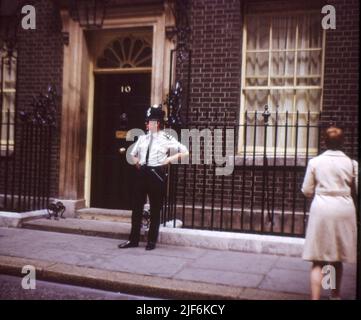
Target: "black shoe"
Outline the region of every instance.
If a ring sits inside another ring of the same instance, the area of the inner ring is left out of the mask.
[[[145,250],[151,250],[155,249],[156,245],[155,243],[151,242],[150,242],[146,245]]]
[[[121,249],[126,248],[138,247],[138,244],[130,241],[126,241],[126,242],[119,244],[118,247],[119,248]]]

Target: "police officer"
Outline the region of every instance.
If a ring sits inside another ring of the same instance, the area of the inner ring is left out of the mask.
[[[119,244],[118,248],[124,248],[137,247],[139,243],[143,208],[147,194],[148,195],[150,204],[150,224],[147,243],[146,250],[151,250],[155,249],[160,223],[160,211],[162,206],[165,193],[167,176],[167,165],[188,154],[187,148],[176,140],[174,137],[161,130],[163,124],[164,112],[161,105],[154,105],[147,110],[146,118],[147,134],[140,136],[130,154],[136,167],[135,182],[134,199],[132,215],[132,226],[129,241]],[[170,156],[170,151],[174,152]]]

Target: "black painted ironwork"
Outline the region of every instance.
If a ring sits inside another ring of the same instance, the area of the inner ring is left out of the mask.
[[[189,47],[190,43],[191,30],[190,25],[190,0],[176,0],[171,7],[175,20],[175,26],[170,26],[166,28],[166,35],[169,39],[173,40],[176,44],[175,50],[177,54],[177,63],[181,63],[186,60],[189,59],[190,49]]]
[[[167,38],[175,43],[175,47],[170,53],[169,93],[164,103],[167,107],[167,126],[176,131],[179,136],[181,128],[186,127],[189,120],[190,85],[191,73],[192,52],[190,46],[190,37],[191,33],[190,22],[190,1],[186,0],[177,0],[172,3],[170,7],[173,13],[175,20],[175,25],[166,28],[166,34]],[[178,192],[186,193],[185,187],[179,191],[179,166],[170,166],[168,172],[168,177],[167,194],[162,211],[162,215],[161,219],[164,224],[168,221],[173,219],[173,226],[176,226],[177,196]],[[183,179],[185,179],[187,169],[184,170]],[[183,217],[187,213],[183,211],[182,213]]]
[[[56,126],[57,107],[57,103],[59,96],[54,85],[49,85],[48,87],[47,94],[39,93],[36,97],[35,94],[32,98],[32,102],[30,103],[31,109],[30,111],[20,111],[19,113],[20,119],[24,122],[42,125]]]
[[[52,202],[48,205],[47,209],[48,215],[47,219],[51,219],[53,216],[54,220],[59,220],[59,218],[64,219],[63,215],[66,209],[64,205],[61,201],[56,201],[58,202]]]
[[[277,108],[266,107],[263,113],[245,111],[243,123],[226,125],[225,118],[215,115],[222,125],[213,124],[210,120],[210,111],[202,112],[201,122],[194,121],[188,124],[188,129],[211,130],[212,141],[208,141],[213,150],[225,149],[226,144],[225,137],[226,130],[232,130],[235,139],[241,132],[243,136],[241,145],[249,147],[236,150],[236,138],[233,143],[233,152],[230,156],[235,164],[234,169],[230,175],[217,175],[216,170],[218,166],[213,158],[212,163],[205,163],[203,156],[201,164],[180,164],[173,166],[164,210],[169,213],[165,216],[166,220],[181,219],[185,228],[267,234],[289,236],[304,237],[306,228],[310,201],[302,195],[301,186],[309,159],[324,150],[319,141],[321,133],[330,123],[322,121],[321,115],[316,117],[308,111],[300,121],[300,113],[296,112],[294,122],[290,123],[288,111],[281,114]],[[345,151],[349,156],[356,154],[357,145],[346,144]],[[222,143],[217,143],[214,138],[216,129],[223,133]],[[190,140],[190,162],[195,151],[194,143]],[[349,143],[356,140],[351,135],[353,131],[346,128]],[[201,152],[202,154],[206,142],[201,142]],[[195,119],[201,117],[196,110]],[[300,142],[301,136],[303,140],[302,146]]]
[[[184,119],[183,121],[181,113],[182,105],[182,93],[183,89],[180,82],[178,81],[177,81],[174,88],[171,91],[167,98],[166,104],[167,104],[169,112],[168,115],[168,126],[173,129],[178,130],[185,126]]]
[[[50,85],[46,94],[41,93],[34,97],[27,111],[19,111],[17,117],[12,117],[9,109],[4,113],[5,117],[1,120],[1,126],[5,135],[1,136],[0,155],[0,210],[6,211],[22,212],[48,208],[50,197],[50,186],[53,168],[52,152],[52,148],[54,140],[54,132],[56,129],[58,109],[58,95],[54,86]],[[13,135],[9,134],[13,131]]]
[[[150,210],[149,208],[145,208],[143,209],[142,220],[142,227],[146,229],[148,229],[150,225]]]

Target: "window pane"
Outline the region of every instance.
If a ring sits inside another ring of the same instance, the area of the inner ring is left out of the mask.
[[[14,125],[13,127],[15,112],[14,113],[15,105],[15,93],[4,93],[3,96],[3,109],[2,114],[1,137],[3,146],[6,145],[8,138],[9,140],[9,145],[13,145],[14,135]],[[8,121],[10,121],[10,127],[7,126]],[[6,111],[10,110],[10,112],[9,113]],[[10,119],[8,119],[8,116],[10,116]]]
[[[125,60],[125,58],[123,54],[121,39],[120,39],[113,41],[113,48],[116,54],[119,58],[121,60]]]
[[[309,109],[310,113],[316,113],[317,115],[320,111],[321,97],[321,90],[314,89],[312,90],[296,90],[296,108],[299,112],[303,113],[307,113]]]
[[[247,53],[246,60],[246,86],[263,86],[268,85],[268,53]]]
[[[264,110],[264,106],[267,104],[268,94],[268,90],[250,90],[246,92],[245,97],[245,109],[249,112],[258,111],[262,112]]]
[[[296,30],[297,20],[294,16],[281,16],[272,18],[272,49],[295,49]]]
[[[136,65],[143,66],[151,66],[152,52],[151,48],[149,47],[144,47],[140,53],[137,53],[137,57],[135,63]]]
[[[5,92],[3,94],[3,112],[5,113],[7,110],[14,111],[15,107],[15,93],[11,93]]]
[[[294,96],[293,90],[284,90],[280,89],[278,90],[271,90],[270,101],[271,107],[272,105],[275,110],[277,106],[278,108],[278,112],[282,114],[286,112],[287,111],[290,113],[294,112],[293,102]]]
[[[308,14],[310,15],[305,15],[298,18],[298,47],[303,49],[308,48],[322,48],[322,34],[323,34],[321,26],[321,15],[317,14]]]
[[[4,62],[3,76],[4,78],[4,88],[7,89],[15,89],[16,85],[16,59],[14,58],[12,59],[11,60],[11,67],[10,69],[8,64],[9,59],[5,59]]]
[[[309,148],[317,149],[318,141],[318,135],[316,126],[317,126],[320,109],[321,99],[321,90],[313,89],[315,90],[296,90],[296,108],[299,112],[299,123],[298,146],[300,148],[306,148],[307,144],[307,136],[308,134],[308,142]],[[306,127],[309,119],[309,129]],[[311,113],[308,116],[308,111]],[[307,133],[307,129],[309,132]]]
[[[312,81],[309,81],[310,85],[320,85],[321,78],[322,58],[322,53],[320,49],[315,51],[299,51],[297,55],[297,77],[302,78],[302,76],[314,76]],[[304,77],[304,79],[300,79],[304,82],[297,85],[307,85],[307,80],[306,82]]]
[[[318,122],[319,114],[313,113],[307,114],[309,113],[299,113],[298,132],[297,146],[301,152],[302,149],[304,149],[304,154],[307,148],[316,150],[318,146],[318,130],[317,126]],[[307,123],[309,119],[309,124]]]
[[[255,16],[251,16],[253,17],[248,17],[247,22],[247,50],[265,49],[269,49],[269,44],[270,22],[270,17]]]
[[[288,112],[288,116],[287,119],[288,123],[287,134],[287,148],[292,148],[292,141],[291,137],[292,133],[292,127],[294,120],[294,105],[293,107],[294,95],[293,90],[271,90],[270,101],[270,105],[274,107],[270,107],[272,113],[270,120],[270,124],[274,125],[276,122],[276,110],[278,110],[278,114],[277,118],[278,122],[277,141],[277,148],[280,148],[281,151],[284,151],[286,139],[286,112]],[[273,128],[273,132],[269,134],[271,140],[270,144],[274,147],[275,132],[275,128]]]
[[[10,119],[10,124],[9,129],[7,125],[8,117],[8,113],[3,112],[3,117],[2,121],[3,125],[1,127],[2,130],[1,135],[2,145],[5,146],[6,146],[8,139],[9,141],[9,145],[13,145],[14,143],[14,114],[13,112],[9,113]],[[8,136],[9,133],[9,138]]]
[[[293,85],[294,78],[295,62],[295,51],[289,52],[273,52],[271,60],[272,64],[271,80],[271,86],[289,86]]]

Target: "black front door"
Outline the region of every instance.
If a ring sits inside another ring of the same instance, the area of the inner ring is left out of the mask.
[[[126,153],[121,154],[118,149],[122,148],[126,148],[134,142],[127,142],[124,137],[128,129],[136,128],[145,129],[145,114],[150,102],[150,87],[151,79],[150,74],[115,74],[113,75],[105,74],[95,76],[94,116],[91,191],[91,199],[90,203],[92,207],[115,209],[130,209],[134,168],[126,162]]]

